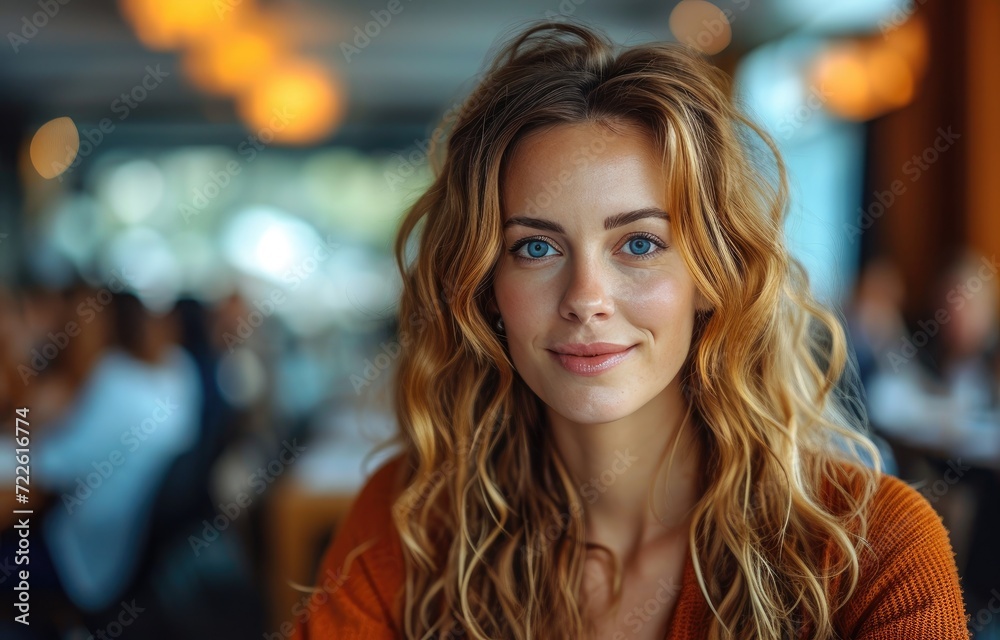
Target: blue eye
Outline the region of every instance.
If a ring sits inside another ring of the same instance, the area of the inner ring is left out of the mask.
[[[517,253],[523,246],[527,248],[528,257],[535,259],[539,259],[548,256],[547,250],[553,249],[549,243],[543,240],[537,239],[530,239],[525,242],[517,245],[511,252]]]
[[[518,261],[527,262],[539,260],[559,254],[554,247],[547,241],[540,237],[529,237],[516,242],[508,250]],[[653,234],[639,233],[631,236],[622,248],[628,246],[629,250],[624,251],[625,255],[631,255],[639,259],[646,259],[655,257],[668,247]],[[527,248],[527,255],[522,252],[522,248]]]
[[[652,249],[652,243],[647,239],[643,237],[634,237],[627,242],[625,246],[630,246],[634,255],[644,255]]]
[[[641,232],[631,236],[622,248],[629,247],[631,251],[625,251],[626,255],[633,255],[639,259],[646,259],[654,257],[658,255],[663,251],[667,249],[667,245],[662,242],[657,236]]]

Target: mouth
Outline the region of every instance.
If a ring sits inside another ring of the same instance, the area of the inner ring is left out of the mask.
[[[592,351],[602,351],[591,355],[580,355],[573,353],[565,353],[566,347],[562,347],[563,351],[548,350],[550,354],[564,369],[573,374],[585,376],[594,376],[599,375],[611,369],[629,358],[637,345],[628,346],[620,345],[575,345],[571,350],[580,351],[588,349]]]
[[[605,342],[561,344],[555,346],[549,350],[559,354],[574,356],[590,357],[607,355],[621,353],[636,345],[629,345]]]

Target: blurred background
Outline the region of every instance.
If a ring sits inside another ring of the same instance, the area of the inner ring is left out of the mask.
[[[400,328],[393,320],[400,285],[389,250],[401,215],[429,183],[428,147],[477,81],[490,47],[530,20],[583,18],[624,44],[673,39],[696,46],[733,77],[733,97],[772,133],[788,164],[793,198],[788,230],[792,250],[807,266],[816,294],[842,312],[865,384],[865,404],[892,473],[918,486],[950,529],[975,638],[997,638],[1000,625],[1000,362],[998,268],[1000,249],[1000,121],[1000,4],[993,0],[713,0],[596,0],[504,1],[404,0],[6,0],[0,11],[0,277],[0,417],[0,472],[6,480],[0,513],[0,580],[7,594],[0,629],[2,638],[284,638],[303,611],[303,596],[288,583],[313,584],[319,555],[363,480],[392,450],[372,451],[396,427],[387,392],[403,331],[419,331],[420,318]],[[29,601],[30,627],[14,621]],[[29,470],[30,486],[11,488]]]

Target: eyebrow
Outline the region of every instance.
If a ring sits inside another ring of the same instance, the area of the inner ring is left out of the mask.
[[[647,207],[610,216],[604,220],[604,229],[608,230],[627,225],[639,220],[647,218],[656,218],[665,220],[669,222],[669,214],[657,207]],[[565,235],[565,229],[559,223],[548,220],[523,216],[513,216],[504,223],[503,228],[506,229],[514,225],[518,225]]]

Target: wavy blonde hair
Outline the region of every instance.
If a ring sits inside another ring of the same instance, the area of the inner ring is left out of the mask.
[[[407,472],[392,511],[406,563],[404,630],[407,638],[582,638],[592,630],[579,598],[587,545],[579,492],[548,436],[542,403],[515,371],[502,338],[492,329],[497,309],[491,286],[503,251],[501,181],[517,142],[540,127],[562,123],[634,123],[646,129],[667,163],[671,232],[693,278],[713,309],[697,316],[691,351],[681,371],[690,424],[696,424],[706,447],[705,491],[693,511],[689,542],[699,585],[713,612],[707,638],[783,638],[809,625],[815,638],[835,637],[833,614],[856,587],[866,527],[864,514],[882,468],[878,450],[864,434],[865,419],[840,386],[851,365],[839,317],[811,297],[806,273],[782,243],[787,190],[784,166],[771,139],[731,103],[726,75],[683,45],[656,42],[619,49],[606,35],[573,21],[530,24],[500,48],[476,88],[453,117],[443,154],[436,150],[433,182],[406,213],[393,250],[404,283],[399,310],[400,326],[412,326],[392,388],[401,431],[389,444],[402,444]],[[830,579],[842,573],[844,599],[835,599]],[[555,538],[545,525],[571,516]],[[821,553],[831,543],[837,551],[831,564]],[[415,259],[407,257],[412,237],[418,236]]]

